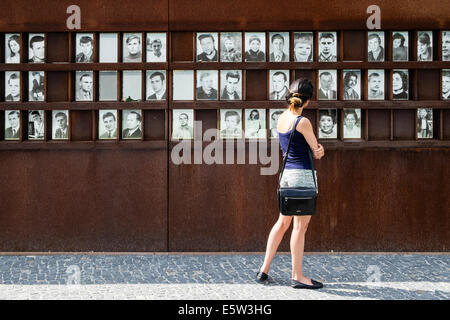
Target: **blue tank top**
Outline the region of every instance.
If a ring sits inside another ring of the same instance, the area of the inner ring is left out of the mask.
[[[291,132],[295,129],[294,135],[292,139],[290,148],[285,167],[287,169],[311,169],[311,165],[308,153],[308,148],[309,146],[306,140],[302,134],[296,130],[296,127],[303,116],[299,116],[295,123],[294,128],[285,133],[278,132],[279,138],[279,142],[284,155],[286,152],[288,145]]]

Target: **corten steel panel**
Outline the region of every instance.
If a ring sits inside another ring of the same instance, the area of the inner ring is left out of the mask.
[[[415,125],[416,110],[393,110],[393,135],[395,140],[415,140],[415,134],[416,130]]]
[[[319,193],[317,215],[312,218],[306,237],[305,251],[446,251],[449,247],[448,227],[450,200],[450,186],[447,182],[450,176],[447,166],[450,156],[450,150],[377,150],[327,151],[324,159],[315,162],[318,173]],[[170,165],[169,190],[170,251],[264,251],[269,231],[279,216],[276,196],[277,176],[260,176],[258,165],[179,165]],[[290,228],[278,250],[289,251]]]
[[[12,151],[0,151],[0,169],[2,173],[2,183],[0,187],[0,251],[167,251],[167,170],[165,149],[145,150],[123,150]]]

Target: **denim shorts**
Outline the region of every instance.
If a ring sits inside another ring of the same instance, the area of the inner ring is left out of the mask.
[[[313,188],[315,187],[314,180],[312,174],[312,170],[306,169],[285,169],[280,183],[280,187],[288,188],[301,187],[306,187]],[[315,171],[316,184],[317,182],[317,172]],[[317,193],[318,191],[318,183],[317,185]]]

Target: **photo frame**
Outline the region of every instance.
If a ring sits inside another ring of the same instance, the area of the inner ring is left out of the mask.
[[[17,64],[21,62],[22,42],[21,36],[20,33],[6,33],[5,36],[5,63],[10,64],[14,63]]]
[[[384,62],[385,60],[385,38],[384,31],[368,31],[367,35],[368,43],[367,51],[368,57],[368,61],[371,62]]]
[[[221,89],[220,100],[242,100],[242,70],[220,70],[220,81]]]
[[[92,33],[77,33],[76,36],[76,53],[75,62],[78,63],[90,63],[94,62],[94,34]]]
[[[266,36],[265,32],[245,32],[245,62],[266,62]]]
[[[75,76],[75,89],[76,93],[75,94],[76,101],[94,101],[94,76],[93,71],[76,71]]]
[[[287,95],[289,90],[290,74],[289,70],[269,70],[269,100],[281,100],[285,101]]]
[[[269,32],[269,40],[270,38],[269,49],[270,52],[269,57],[269,62],[289,62],[290,59],[289,55],[290,49],[290,45],[289,32]]]
[[[29,35],[28,50],[28,62],[31,63],[45,63],[46,54],[45,47],[45,34],[43,33],[30,33]]]
[[[220,62],[242,62],[242,32],[220,32]]]
[[[194,109],[172,109],[172,128],[171,141],[177,141],[183,139],[194,139]]]
[[[266,139],[267,134],[266,125],[266,109],[258,109],[250,108],[245,110],[245,138],[250,139]]]
[[[165,32],[160,33],[148,32],[146,35],[146,62],[158,62],[162,63],[167,62],[167,47],[166,43],[167,35]]]
[[[5,110],[4,134],[5,140],[20,140],[21,138],[21,114],[20,110]]]
[[[45,138],[45,119],[44,110],[29,110],[28,113],[28,140],[44,140]]]
[[[337,139],[337,109],[319,109],[319,114],[318,137],[320,139]]]
[[[122,139],[127,140],[131,140],[136,139],[141,140],[143,136],[142,127],[143,120],[142,117],[142,110],[122,110]]]
[[[441,45],[442,61],[450,61],[450,30],[445,30],[447,31],[442,31],[441,36]]]
[[[278,135],[277,126],[279,116],[286,110],[284,109],[269,109],[269,122],[270,138],[274,139],[278,139]]]
[[[343,111],[343,139],[361,139],[362,132],[361,119],[361,109],[345,108]]]
[[[420,139],[432,139],[433,137],[433,109],[431,108],[418,108],[417,111],[417,138]]]
[[[196,60],[198,62],[219,62],[218,55],[219,57],[218,50],[218,32],[201,32],[196,34],[197,43]]]
[[[408,100],[409,98],[409,74],[408,69],[393,69],[392,72],[392,99],[395,100]]]
[[[337,100],[337,70],[318,70],[318,83],[319,81],[318,90],[318,100]]]
[[[409,59],[409,32],[407,31],[394,31],[396,32],[392,32],[392,61],[408,61]]]
[[[142,99],[142,70],[124,70],[122,73],[122,101],[126,102],[141,101]]]
[[[196,91],[196,100],[218,100],[218,70],[197,70],[196,73],[197,84]]]
[[[361,89],[362,85],[361,76],[361,70],[357,69],[353,69],[349,70],[343,70],[343,91],[344,89],[343,96],[343,100],[361,100]]]
[[[442,100],[450,100],[450,69],[443,69],[441,73],[442,74],[441,79],[442,77],[441,84],[441,96]]]
[[[118,63],[118,33],[99,33],[99,63]]]
[[[21,73],[18,71],[5,71],[5,102],[20,102],[21,100]]]
[[[31,102],[35,102],[39,101],[41,102],[45,101],[45,72],[43,71],[29,71],[28,74],[28,87],[29,91],[28,100]]]
[[[318,35],[319,50],[318,53],[318,62],[337,62],[337,32],[331,31],[327,31],[325,32],[319,32]]]
[[[367,99],[370,100],[384,100],[385,98],[385,71],[382,69],[372,69],[367,71],[367,75],[368,90]]]
[[[417,34],[417,61],[433,61],[433,32],[431,31],[418,31]]]
[[[70,122],[69,115],[69,110],[52,110],[52,139],[55,140],[69,140],[69,126]]]
[[[118,97],[118,71],[99,71],[99,101],[117,101]]]
[[[142,33],[137,32],[135,33],[123,33],[123,61],[125,63],[142,63]]]
[[[220,128],[219,126],[220,134],[220,139],[242,139],[242,109],[220,109]]]
[[[166,82],[167,84],[166,70],[146,70],[146,100],[148,101],[163,100],[167,100],[167,91]]]
[[[118,136],[118,114],[117,110],[105,110],[99,109],[98,125],[99,131],[98,130],[99,140],[117,140]]]
[[[194,70],[173,70],[172,84],[173,96],[172,95],[173,100],[194,100]]]
[[[313,38],[314,40],[313,32],[294,32],[294,46],[293,50],[294,54],[294,62],[312,62],[314,59],[314,43]]]

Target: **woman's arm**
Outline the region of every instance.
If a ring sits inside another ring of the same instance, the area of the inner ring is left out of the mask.
[[[302,133],[310,147],[313,152],[314,157],[315,159],[319,159],[324,156],[324,149],[322,145],[318,144],[316,137],[313,131],[313,129],[311,123],[307,118],[303,117],[298,124],[296,128],[300,133]]]

